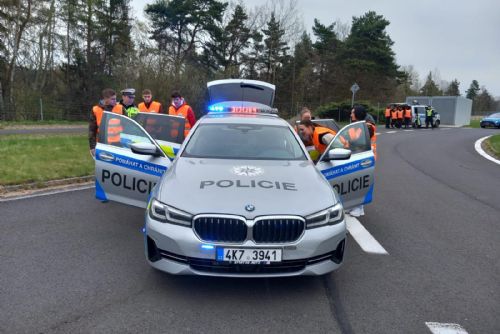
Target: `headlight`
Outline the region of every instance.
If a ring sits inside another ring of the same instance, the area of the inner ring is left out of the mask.
[[[310,229],[318,227],[330,225],[334,225],[340,223],[344,218],[344,212],[342,207],[340,203],[329,208],[313,214],[306,217],[306,229]]]
[[[150,203],[149,208],[149,214],[151,218],[159,221],[164,223],[168,223],[190,227],[192,223],[192,215],[188,213],[167,205],[153,198]]]

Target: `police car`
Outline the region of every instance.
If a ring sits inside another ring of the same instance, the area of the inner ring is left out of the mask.
[[[180,147],[173,162],[169,159],[162,145],[136,121],[120,115],[106,112],[103,117],[96,152],[96,197],[101,200],[110,200],[146,208],[144,235],[146,259],[154,268],[173,274],[243,277],[263,277],[309,275],[323,275],[335,270],[343,263],[346,234],[344,209],[371,202],[374,183],[374,160],[367,128],[364,122],[353,123],[341,129],[317,164],[312,161],[300,139],[292,127],[271,108],[274,96],[274,86],[264,82],[240,79],[208,82],[210,101],[209,113],[198,121]],[[115,117],[121,121],[123,139],[117,146],[105,143],[106,124]],[[344,139],[351,128],[364,133],[351,150],[344,149]],[[154,115],[150,117],[170,119],[168,115]]]
[[[426,111],[429,106],[423,105],[413,105],[411,106],[412,114],[412,126],[415,128],[425,126],[426,115]],[[433,116],[433,121],[434,127],[439,127],[440,123],[440,115],[438,112],[434,111]]]

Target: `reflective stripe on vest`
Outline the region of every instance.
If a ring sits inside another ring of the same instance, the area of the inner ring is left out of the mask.
[[[98,134],[104,110],[101,106],[95,105],[92,110],[96,118],[96,122],[98,127],[97,132]],[[123,115],[123,107],[119,104],[117,104],[113,107],[112,112],[118,114]]]
[[[113,118],[108,121],[107,136],[107,143],[110,144],[116,144],[120,142],[120,135],[123,130],[123,128],[121,125],[120,119],[116,118]]]
[[[313,144],[316,149],[322,154],[326,150],[327,146],[320,141],[320,136],[324,134],[329,133],[335,136],[336,132],[330,129],[322,127],[316,127],[314,128],[313,137]]]
[[[149,109],[144,102],[141,102],[138,106],[139,111],[142,112],[152,112],[159,113],[160,111],[161,104],[159,102],[153,101],[150,104]]]

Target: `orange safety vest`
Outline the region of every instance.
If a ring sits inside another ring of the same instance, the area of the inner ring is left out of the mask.
[[[391,117],[391,112],[390,108],[386,108],[385,111],[385,117],[387,118]]]
[[[411,109],[405,109],[404,116],[406,118],[411,118]]]
[[[96,118],[96,122],[98,127],[97,132],[99,131],[99,127],[101,122],[104,110],[101,106],[97,105],[95,106],[94,106],[92,110]],[[117,113],[118,114],[123,115],[123,107],[121,104],[117,104],[113,107],[112,111],[113,113]]]
[[[399,119],[403,119],[403,112],[402,110],[398,110],[397,113],[397,118]]]
[[[391,118],[394,119],[392,120],[397,119],[397,112],[396,110],[392,110],[391,113]]]
[[[159,113],[160,111],[161,105],[159,102],[153,101],[152,101],[149,107],[149,109],[144,102],[139,103],[138,108],[140,112],[152,112]]]
[[[108,132],[107,143],[111,144],[120,142],[120,134],[123,130],[119,119],[111,119],[108,123]],[[96,122],[98,127],[97,130],[97,134],[98,134],[104,110],[100,105],[95,105],[92,110],[96,118]],[[113,107],[112,112],[118,114],[123,115],[123,107],[121,104],[117,104]],[[96,139],[98,141],[98,135]]]
[[[373,136],[370,138],[372,150],[373,151],[375,160],[377,160],[377,152],[376,135],[376,127],[374,124],[370,123],[366,122],[368,123],[366,123],[368,127],[372,127],[373,131]]]
[[[188,109],[189,111],[190,106],[186,104],[183,104],[180,108],[176,109],[173,105],[170,105],[169,110],[169,115],[179,116],[183,116],[185,119],[185,130],[184,132],[186,138],[191,128],[191,126],[187,118],[188,114]],[[171,131],[179,131],[175,129]],[[176,137],[176,134],[175,136],[172,137]]]
[[[120,120],[116,118],[113,118],[108,121],[107,142],[107,144],[115,144],[120,143],[120,135],[123,130]]]
[[[320,152],[320,154],[324,153],[327,147],[327,145],[323,144],[320,139],[320,136],[327,133],[332,133],[330,134],[336,135],[336,132],[330,129],[318,126],[314,128],[313,137],[313,144],[316,149]]]

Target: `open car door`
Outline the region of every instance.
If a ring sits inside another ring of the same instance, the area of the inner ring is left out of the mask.
[[[181,116],[176,116],[156,113],[140,112],[135,116],[134,120],[143,127],[146,131],[158,144],[170,160],[174,159],[182,144],[185,138],[184,129],[185,131],[185,118]]]
[[[165,171],[171,166],[171,162],[155,140],[135,121],[125,116],[114,113],[104,112],[99,129],[98,140],[95,153],[95,178],[96,198],[103,201],[110,200],[140,207],[146,207],[149,194]]]
[[[375,159],[371,146],[369,132],[364,120],[360,122],[352,123],[343,128],[339,131],[318,161],[316,166],[330,183],[340,196],[345,209],[349,209],[359,205],[371,203],[374,185],[374,177]],[[343,156],[335,154],[338,150],[334,149],[343,149]],[[345,149],[350,150],[350,155],[345,153]]]

